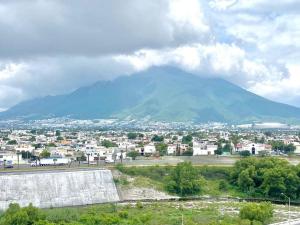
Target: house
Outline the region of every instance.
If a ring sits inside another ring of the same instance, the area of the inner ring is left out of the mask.
[[[152,143],[148,143],[150,144],[145,145],[142,151],[143,154],[154,154],[156,151],[155,145]]]
[[[294,152],[296,154],[300,154],[300,142],[293,142],[293,144],[296,148]]]
[[[213,155],[215,154],[215,150],[217,150],[218,146],[213,144],[211,144],[207,142],[198,142],[194,141],[193,144],[193,153],[194,157],[196,155]]]
[[[167,150],[167,154],[170,155],[175,155],[176,154],[177,146],[178,145],[173,144],[172,145],[168,145]]]
[[[272,148],[272,146],[267,144],[251,143],[249,144],[243,145],[242,149],[239,151],[248,151],[251,153],[249,154],[256,155],[264,152],[268,153],[266,152],[271,152]]]

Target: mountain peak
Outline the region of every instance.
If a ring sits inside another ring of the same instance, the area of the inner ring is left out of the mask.
[[[69,116],[73,118],[85,119],[104,118],[124,118],[128,117],[135,118],[149,118],[160,121],[183,121],[206,122],[212,121],[219,122],[240,122],[263,121],[300,121],[300,109],[290,106],[273,102],[258,96],[224,80],[195,75],[173,67],[154,67],[147,70],[128,76],[121,77],[112,81],[106,82],[98,82],[94,85],[85,88],[81,88],[70,94],[58,96],[36,99],[18,104],[7,111],[0,113],[0,118],[13,118],[18,117],[41,118],[48,116],[56,117]]]

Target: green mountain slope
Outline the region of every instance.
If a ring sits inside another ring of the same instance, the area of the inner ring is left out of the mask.
[[[282,121],[289,122],[300,121],[300,109],[295,107],[271,101],[249,92],[233,84],[221,79],[215,78],[205,78],[193,75],[177,69],[168,67],[155,68],[130,76],[125,76],[112,81],[101,81],[91,86],[87,87],[81,88],[70,94],[57,96],[53,96],[32,100],[18,104],[7,111],[0,114],[0,118],[13,118],[17,117],[40,118],[48,116],[56,117],[67,116],[74,118],[84,119],[103,118],[149,118],[154,120],[167,121],[187,121],[206,122],[210,121],[231,122],[270,121]]]

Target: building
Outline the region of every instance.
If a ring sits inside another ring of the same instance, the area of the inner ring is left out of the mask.
[[[194,141],[193,144],[193,154],[194,156],[199,155],[214,155],[215,153],[215,149],[216,151],[218,147],[217,145],[211,144],[207,142],[198,142]]]

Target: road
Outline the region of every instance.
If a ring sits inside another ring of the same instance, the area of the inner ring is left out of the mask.
[[[153,157],[149,158],[145,158],[134,160],[123,160],[122,164],[126,166],[142,166],[163,165],[161,166],[170,165],[175,165],[181,162],[187,161],[192,163],[193,165],[197,165],[202,166],[200,165],[223,166],[232,166],[236,161],[240,159],[240,157],[228,156],[223,156],[219,157],[215,156],[196,156],[191,157],[187,156],[166,156],[164,157],[155,158]],[[19,164],[19,170],[42,170],[40,169],[46,170],[67,169],[90,168],[110,168],[114,166],[118,163],[120,163],[120,161],[115,162],[117,163],[107,164],[103,161],[99,161],[98,166],[95,162],[88,165],[85,163],[72,162],[69,166],[58,166],[36,167],[32,167],[28,164]],[[291,164],[296,165],[300,163],[300,158],[292,157],[294,158],[286,158]],[[14,168],[5,168],[7,169],[0,168],[0,172],[7,171],[11,171],[18,170],[18,165],[14,165]]]

